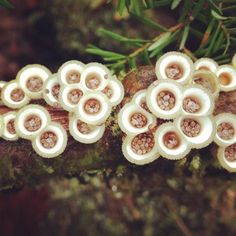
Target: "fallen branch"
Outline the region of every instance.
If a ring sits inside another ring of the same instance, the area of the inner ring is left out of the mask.
[[[121,107],[117,107],[113,114],[107,121],[107,129],[102,140],[94,144],[89,145],[81,144],[75,141],[70,136],[66,151],[59,157],[52,159],[44,159],[35,154],[31,147],[31,143],[29,141],[21,140],[14,142],[8,142],[1,139],[0,144],[0,189],[16,188],[28,184],[32,184],[36,181],[52,176],[69,175],[76,175],[85,170],[103,169],[106,166],[118,166],[119,164],[130,165],[123,157],[121,151],[121,147],[122,135],[117,124],[117,113]],[[127,74],[127,75],[123,82],[125,89],[125,97],[123,104],[129,101],[137,91],[148,87],[156,78],[154,70],[152,66],[144,66]],[[233,92],[221,93],[216,103],[215,114],[226,112],[230,112],[236,115],[236,91]],[[47,106],[53,120],[61,123],[68,130],[68,116],[67,112],[57,109],[52,108]],[[0,114],[10,111],[5,107],[0,107]],[[172,165],[174,163],[167,160],[168,165]],[[216,146],[212,145],[214,151]]]

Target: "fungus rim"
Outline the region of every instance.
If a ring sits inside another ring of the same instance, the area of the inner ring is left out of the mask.
[[[190,146],[181,133],[175,126],[172,122],[168,122],[163,124],[158,127],[155,133],[156,138],[157,142],[158,151],[162,157],[171,160],[178,160],[182,159],[191,151],[191,147]],[[178,135],[181,140],[180,146],[174,149],[168,149],[163,143],[163,136],[169,132],[174,132]],[[182,148],[182,152],[181,150]]]
[[[220,113],[214,117],[216,126],[216,131],[215,135],[214,142],[220,146],[224,147],[230,145],[235,142],[236,142],[236,115],[231,113]],[[234,137],[232,139],[228,140],[222,139],[217,133],[217,128],[220,123],[222,123],[223,122],[227,122],[231,123],[234,129]]]
[[[146,102],[149,109],[153,114],[159,118],[164,119],[172,119],[177,117],[181,113],[182,97],[182,90],[183,90],[180,85],[176,82],[171,80],[161,80],[155,81],[147,88]],[[166,91],[166,90],[171,92],[175,97],[175,104],[173,108],[169,110],[162,110],[158,105],[156,101],[156,98],[158,94],[162,91]]]
[[[148,112],[148,111],[141,106],[141,103],[144,102],[145,102],[147,106],[146,99],[147,93],[147,89],[143,89],[141,90],[140,90],[136,93],[135,94],[132,99],[132,102],[136,104],[140,107]]]
[[[108,86],[111,86],[111,88],[113,91],[112,97],[108,98],[112,106],[116,106],[116,105],[120,104],[124,97],[124,88],[121,82],[118,80],[116,76],[113,76],[108,82],[107,86],[105,88]]]
[[[61,85],[68,85],[77,84],[79,83],[68,83],[67,78],[66,80],[67,74],[68,72],[74,70],[79,72],[80,74],[80,80],[79,84],[81,82],[81,75],[84,69],[85,65],[85,64],[80,61],[75,60],[72,60],[68,61],[61,66],[58,71],[58,80]]]
[[[76,106],[74,111],[77,117],[82,121],[89,124],[94,125],[99,125],[105,122],[109,116],[111,112],[112,107],[111,104],[108,99],[103,93],[94,91],[92,92],[86,92],[82,97],[79,102],[78,106]],[[100,111],[96,114],[90,115],[84,111],[84,107],[85,103],[90,99],[95,99],[99,101],[101,106],[101,107]]]
[[[201,58],[197,60],[194,64],[195,71],[196,70],[203,70],[198,68],[204,67],[208,67],[209,71],[210,71],[215,74],[219,66],[218,66],[217,62],[210,58]]]
[[[196,98],[196,96],[199,101],[200,99],[201,106],[202,106],[198,112],[194,113],[190,113],[184,110],[183,105],[181,105],[181,110],[183,115],[200,116],[205,116],[210,115],[213,113],[215,106],[213,95],[209,93],[209,91],[203,87],[199,85],[193,84],[195,85],[189,85],[184,88],[183,95],[183,99],[181,100],[185,101],[183,100],[188,97],[192,97]],[[197,92],[197,97],[196,95]]]
[[[3,130],[2,137],[4,140],[11,141],[17,141],[19,138],[18,133],[17,135],[17,131],[15,134],[11,134],[7,129],[7,125],[10,120],[14,119],[14,121],[16,121],[16,117],[17,113],[15,111],[11,111],[13,112],[10,112],[3,114],[2,118],[3,120]],[[14,125],[15,127],[15,124]]]
[[[180,64],[183,69],[183,74],[181,78],[174,81],[183,85],[188,83],[193,74],[194,70],[194,65],[191,59],[185,54],[179,52],[173,51],[170,52],[166,53],[158,59],[157,63],[156,61],[155,71],[158,79],[169,79],[166,74],[165,70],[168,65],[175,63]]]
[[[87,144],[91,144],[96,142],[102,138],[105,131],[105,124],[104,124],[100,126],[94,126],[90,125],[88,126],[92,126],[93,130],[89,133],[88,134],[84,134],[79,131],[77,127],[77,125],[78,121],[80,120],[73,115],[69,117],[69,129],[70,133],[75,140],[81,143]]]
[[[42,65],[38,64],[32,64],[24,67],[17,73],[16,80],[18,81],[19,85],[25,93],[27,95],[32,99],[38,99],[43,98],[43,87],[45,82],[52,74],[50,70],[46,67]],[[28,80],[31,76],[39,76],[43,83],[42,88],[40,91],[34,92],[30,91],[27,87],[26,84]]]
[[[221,91],[227,92],[232,91],[236,89],[236,70],[233,66],[229,65],[223,65],[219,66],[219,67],[216,73],[216,74],[218,78],[219,83]],[[221,73],[229,73],[231,77],[232,80],[231,81],[228,85],[222,85],[221,81],[220,83],[220,79],[219,77]]]
[[[8,83],[4,81],[0,81],[0,105],[3,105],[2,98],[1,100],[1,95],[3,87]]]
[[[138,134],[136,135],[127,135],[124,140],[122,144],[122,152],[124,156],[128,161],[137,165],[144,165],[152,162],[159,158],[160,156],[158,152],[156,139],[154,134],[154,146],[151,151],[143,155],[136,154],[132,149],[131,144],[133,140]]]
[[[62,154],[65,150],[67,145],[68,137],[66,132],[64,128],[59,124],[55,122],[51,122],[48,126],[39,133],[32,141],[32,146],[35,152],[40,156],[44,158],[54,158]],[[57,137],[57,142],[55,146],[53,148],[49,149],[44,148],[41,143],[41,135],[46,132],[53,132]]]
[[[29,105],[21,109],[17,112],[16,118],[16,122],[15,126],[17,134],[22,138],[30,140],[34,139],[42,130],[46,128],[51,121],[51,118],[49,112],[43,107],[39,105]],[[38,130],[31,132],[26,129],[24,125],[25,119],[26,118],[31,115],[37,115],[41,120],[41,126]]]
[[[236,161],[232,162],[229,162],[225,157],[225,149],[229,146],[224,146],[226,147],[218,147],[217,154],[217,158],[221,166],[225,169],[230,172],[236,172]]]
[[[181,116],[176,119],[175,119],[174,123],[183,136],[186,140],[190,144],[191,148],[201,149],[207,146],[214,141],[215,134],[216,130],[215,122],[213,120],[213,116],[208,116],[200,117],[188,115],[184,115],[186,116]],[[184,134],[184,133],[181,128],[181,122],[185,119],[191,119],[195,120],[200,124],[201,128],[199,135],[198,135],[195,137],[190,137]]]
[[[85,67],[81,75],[81,83],[84,88],[89,91],[102,91],[108,84],[109,79],[111,79],[112,78],[111,73],[107,67],[102,64],[94,62],[90,63],[88,63]],[[99,86],[95,89],[91,89],[87,87],[86,82],[87,76],[91,75],[89,74],[97,74],[101,80]]]
[[[59,102],[60,104],[66,111],[73,112],[76,108],[80,102],[82,98],[85,94],[86,92],[84,88],[79,84],[72,84],[70,85],[62,85],[60,90],[59,97]],[[81,90],[83,94],[82,95],[80,98],[78,103],[77,104],[73,104],[69,101],[68,96],[68,95],[72,90],[76,90],[77,89]]]
[[[43,91],[43,95],[44,99],[48,105],[55,107],[60,107],[59,98],[58,99],[58,100],[53,96],[52,91],[53,87],[58,84],[59,85],[60,85],[58,79],[57,74],[53,74],[53,76],[52,74],[44,84]]]
[[[218,80],[217,76],[213,73],[214,72],[202,70],[198,70],[197,72],[196,70],[193,76],[193,78],[192,80],[193,84],[199,85],[208,90],[213,95],[215,99],[219,96],[220,88],[218,81]],[[211,91],[207,88],[202,85],[195,82],[198,78],[194,78],[196,76],[204,76],[209,82],[210,80],[211,85],[214,85],[211,87],[214,87],[214,92]]]
[[[122,109],[119,111],[118,118],[118,124],[122,131],[127,134],[130,135],[137,135],[140,133],[144,133],[148,131],[149,130],[149,126],[155,122],[155,120],[154,116],[149,113],[138,105],[131,102],[124,105]],[[144,115],[147,119],[147,123],[144,127],[140,128],[134,127],[134,126],[130,124],[130,116],[135,113],[140,113]]]
[[[22,90],[24,93],[24,97],[21,101],[17,102],[13,101],[11,98],[11,92],[15,89],[22,89],[19,85],[18,81],[14,80],[5,84],[2,89],[1,94],[1,101],[2,101],[4,105],[13,109],[17,109],[22,107],[26,105],[30,102],[30,99],[24,91]]]

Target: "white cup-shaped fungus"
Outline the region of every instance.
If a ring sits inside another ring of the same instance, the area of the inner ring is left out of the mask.
[[[61,87],[58,80],[58,75],[56,74],[54,74],[48,78],[44,84],[43,93],[43,95],[44,99],[48,105],[55,107],[60,107],[59,100],[60,87]]]
[[[85,65],[81,62],[76,60],[72,60],[65,63],[59,68],[58,73],[58,79],[60,84],[63,85],[75,84],[79,84],[81,80],[81,75],[83,71]]]
[[[236,143],[235,143],[225,147],[218,147],[217,157],[219,161],[219,162],[223,168],[230,172],[236,172]]]
[[[222,113],[215,116],[216,129],[216,133],[214,141],[220,146],[227,146],[232,144],[232,143],[236,142],[236,115],[229,113]]]
[[[68,139],[67,134],[63,127],[60,124],[53,122],[50,124],[44,129],[32,140],[32,144],[33,148],[38,155],[45,158],[53,158],[58,156],[63,153],[66,147]]]
[[[194,70],[194,68],[192,60],[186,55],[182,53],[178,52],[168,52],[159,58],[156,64],[155,70],[158,79],[172,79],[182,84],[187,84],[188,82],[192,77]]]
[[[131,103],[126,104],[120,111],[118,117],[118,123],[122,131],[129,135],[135,135],[141,133],[147,132],[149,129],[150,125],[154,123],[155,121],[155,117],[146,111],[136,104],[135,104],[131,102]]]
[[[145,132],[147,133],[143,133],[136,135],[127,135],[122,145],[122,151],[126,159],[130,162],[138,165],[142,165],[150,163],[157,159],[160,156],[157,149],[157,142],[154,135],[150,132]]]
[[[2,90],[1,91],[1,99],[3,104],[13,109],[18,109],[26,105],[30,102],[30,99],[27,94],[23,91],[18,82],[19,81],[14,80],[10,82],[9,82],[3,86]]]
[[[221,91],[227,92],[232,91],[236,89],[236,70],[233,66],[229,65],[222,65],[221,67],[220,65],[216,73],[216,74],[218,77],[219,82]]]
[[[218,68],[218,64],[213,59],[209,58],[201,58],[197,60],[194,64],[195,71],[196,70],[200,70],[211,71],[212,73],[216,73],[216,72]]]
[[[200,116],[205,116],[210,115],[213,113],[215,102],[214,104],[214,99],[212,94],[206,89],[199,85],[190,85],[186,87],[183,93],[182,109],[182,113],[185,115]]]
[[[101,91],[108,97],[108,98],[112,106],[116,106],[117,105],[123,100],[124,96],[124,88],[122,84],[116,77],[117,76],[113,76],[108,82],[107,86]]]
[[[73,85],[61,86],[59,97],[60,105],[66,110],[70,112],[74,111],[74,110],[78,105],[85,92],[84,88],[79,84],[71,84]]]
[[[3,127],[2,138],[9,141],[15,141],[19,139],[19,137],[17,133],[16,132],[15,128],[16,112],[12,111],[12,112],[5,113],[2,117],[3,123]]]
[[[111,73],[107,67],[102,64],[96,63],[90,63],[86,65],[81,75],[81,82],[85,89],[89,90],[90,91],[102,91],[108,85],[108,81],[112,78]]]
[[[149,109],[156,117],[164,119],[171,119],[175,118],[179,115],[181,111],[182,97],[182,87],[176,82],[172,80],[160,80],[153,82],[148,88],[146,98],[147,105]]]
[[[158,127],[155,134],[157,142],[158,151],[162,157],[163,157],[170,160],[178,160],[184,158],[189,153],[191,149],[189,144],[178,129],[173,123],[168,122]]]
[[[190,145],[193,148],[200,149],[205,147],[209,145],[214,139],[216,130],[215,125],[215,123],[212,116],[205,116],[201,117],[186,115],[188,116],[181,116],[177,118],[174,122],[176,126]]]
[[[36,64],[31,64],[33,65],[28,65],[22,68],[18,73],[16,79],[18,81],[19,85],[25,93],[28,96],[32,99],[39,99],[43,98],[43,89],[45,81],[51,76],[51,71],[50,73],[49,69],[44,66]]]
[[[111,108],[112,108],[110,101],[108,99],[103,93],[94,91],[95,92],[88,92],[84,94],[80,100],[79,104],[75,107],[75,111],[76,117],[77,117],[82,121],[89,124],[94,125],[100,125],[104,123],[109,116],[111,112]]]
[[[46,128],[46,127],[51,121],[50,115],[48,111],[43,107],[39,105],[29,105],[19,110],[16,117],[15,126],[17,134],[22,138],[30,140],[34,139],[42,130]]]

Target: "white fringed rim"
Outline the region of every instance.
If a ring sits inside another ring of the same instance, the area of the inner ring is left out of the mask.
[[[8,82],[2,81],[0,81],[0,105],[2,105],[3,104],[1,100],[1,93],[2,89],[6,84]]]
[[[132,143],[133,139],[137,136],[133,135],[128,135],[124,140],[122,146],[122,151],[124,156],[128,161],[137,165],[144,165],[150,163],[159,158],[160,155],[158,153],[156,141],[154,135],[154,146],[150,152],[143,154],[140,155],[134,152],[132,148]]]
[[[6,113],[2,116],[3,122],[3,129],[2,138],[8,141],[15,141],[19,139],[19,137],[17,133],[16,132],[13,134],[8,131],[7,126],[9,122],[9,121],[14,120],[14,123],[15,123],[16,117],[16,115],[17,113],[13,111],[14,112],[10,112]],[[15,124],[14,125],[15,128]]]
[[[132,102],[136,104],[145,110],[149,112],[150,112],[147,106],[146,99],[147,93],[147,89],[142,89],[144,90],[141,90],[136,93],[135,94],[132,99]]]
[[[19,84],[16,80],[12,80],[14,81],[9,82],[3,86],[1,93],[1,99],[4,105],[13,109],[18,109],[26,105],[30,102],[30,99],[24,91],[20,88]],[[11,93],[16,89],[21,89],[24,94],[24,98],[20,101],[13,101],[11,97]]]
[[[221,67],[220,65],[216,73],[217,77],[218,75],[219,84],[220,82],[220,87],[221,91],[223,91],[227,92],[232,91],[236,89],[236,70],[233,66],[229,65],[222,65]]]
[[[105,124],[104,124],[100,126],[96,126],[88,125],[91,132],[85,133],[80,132],[80,131],[77,126],[79,119],[77,118],[73,115],[71,115],[69,119],[69,129],[70,133],[76,141],[77,141],[84,144],[91,144],[96,142],[100,139],[101,139],[105,131]]]
[[[31,64],[33,65],[28,65],[22,68],[18,73],[16,77],[16,79],[19,83],[20,86],[25,93],[32,99],[38,99],[43,98],[43,86],[41,90],[36,92],[30,91],[27,87],[27,82],[29,78],[34,77],[39,77],[42,81],[43,85],[44,85],[45,82],[49,77],[52,74],[49,69],[44,66],[37,64]]]
[[[166,123],[165,123],[158,127],[155,134],[157,142],[158,151],[162,157],[163,157],[170,160],[178,160],[184,158],[189,153],[191,149],[190,146],[183,136],[174,124],[170,122]],[[164,143],[164,136],[169,133],[174,133],[177,137],[178,135],[179,143],[178,147],[171,149],[167,147],[166,146]]]
[[[225,146],[223,147],[230,145],[235,142],[236,142],[236,116],[235,114],[227,113],[221,113],[214,117],[216,126],[216,132],[214,141],[220,146]],[[219,125],[224,122],[228,123],[232,126],[234,130],[234,134],[232,138],[233,139],[226,140],[221,138],[218,134],[217,130]]]
[[[29,105],[19,110],[16,117],[15,126],[17,134],[22,138],[30,140],[34,139],[42,130],[44,130],[51,121],[51,118],[49,112],[43,107],[39,105]],[[26,129],[25,124],[26,119],[31,116],[35,116],[40,118],[41,122],[41,127],[37,130],[32,132]]]
[[[63,127],[60,124],[53,122],[49,125],[37,135],[35,139],[32,140],[32,144],[33,148],[38,155],[45,158],[53,158],[58,156],[63,153],[67,145],[67,143],[68,139],[67,134]],[[56,135],[57,139],[56,145],[52,148],[46,148],[42,145],[41,140],[41,136],[47,132],[51,132]]]
[[[213,59],[209,58],[201,58],[197,60],[194,64],[195,71],[196,70],[200,70],[211,71],[212,73],[216,73],[216,72],[218,68],[218,64]]]
[[[200,85],[205,88],[216,98],[219,96],[220,88],[217,76],[212,72],[210,71],[203,70],[199,70],[194,73],[192,81],[195,85],[196,84]],[[202,81],[196,82],[199,80],[205,80],[201,82]]]
[[[225,149],[228,147],[218,147],[217,156],[219,162],[221,166],[225,169],[230,172],[236,172],[236,161],[228,161],[225,156]],[[236,143],[232,144],[232,145],[236,145],[234,144]]]
[[[107,85],[104,89],[103,92],[108,98],[111,103],[112,106],[116,106],[117,105],[123,100],[124,96],[124,88],[122,84],[116,77],[117,76],[113,76],[111,80],[109,80]],[[111,94],[109,97],[105,92],[106,88],[107,89],[111,90]]]
[[[43,93],[44,100],[45,100],[48,105],[55,107],[60,107],[59,101],[59,97],[58,100],[53,94],[53,88],[56,86],[60,86],[58,79],[58,78],[57,74],[54,74],[48,78],[44,84]]]
[[[175,81],[183,85],[188,83],[188,82],[192,77],[194,70],[194,68],[192,60],[186,55],[182,53],[173,51],[174,52],[169,52],[160,57],[157,62],[156,65],[155,69],[156,73],[158,79],[169,79],[166,73],[166,69],[171,65],[177,65],[181,67],[183,71],[181,72],[183,73],[181,77]]]
[[[199,149],[203,148],[207,146],[211,143],[213,142],[215,136],[216,130],[214,119],[212,116],[207,116],[199,117],[193,116],[187,115],[189,116],[181,116],[177,118],[174,122],[174,123],[186,140],[190,145],[193,148]],[[194,137],[190,137],[184,133],[184,132],[181,127],[183,121],[185,120],[188,119],[192,120],[196,122],[200,125],[200,130],[199,134]]]
[[[63,85],[67,85],[72,84],[74,83],[69,83],[67,80],[68,73],[73,72],[75,72],[79,74],[81,81],[81,75],[83,71],[85,66],[82,62],[75,60],[71,60],[65,63],[59,68],[58,73],[58,79],[60,84]],[[78,83],[77,81],[76,84]]]
[[[146,98],[147,105],[149,109],[153,114],[159,118],[166,119],[172,119],[178,117],[181,112],[182,98],[182,89],[178,83],[172,80],[160,80],[153,82],[148,88]],[[157,98],[158,94],[163,91],[168,92],[169,92],[174,95],[175,100],[175,104],[173,108],[169,110],[164,110],[160,108],[157,102]]]
[[[90,63],[86,65],[81,75],[81,83],[84,88],[90,91],[101,91],[107,86],[108,82],[111,78],[112,77],[110,72],[108,68],[102,64],[98,63]],[[87,86],[87,80],[91,77],[95,77],[99,80],[99,84],[97,87],[97,88],[92,89]]]
[[[83,97],[81,98],[79,103],[77,107],[76,105],[74,112],[75,110],[76,117],[77,117],[84,122],[93,125],[100,125],[104,123],[109,116],[111,112],[111,109],[112,107],[110,102],[104,94],[100,92],[94,92],[89,92],[85,93]],[[99,111],[95,114],[88,114],[88,112],[86,112],[84,107],[86,104],[90,99],[93,100],[98,101],[100,105]]]
[[[200,116],[204,116],[211,115],[213,112],[215,105],[214,99],[212,94],[210,94],[208,90],[199,85],[195,85],[190,85],[186,87],[185,88],[183,94],[183,102],[187,98],[191,98],[196,101],[199,102],[200,106],[200,107],[199,111],[191,113],[192,112],[187,112],[183,107],[183,103],[182,105],[182,113],[183,115]]]
[[[129,135],[137,135],[137,134],[146,132],[149,130],[149,126],[155,122],[155,117],[153,116],[149,113],[136,104],[135,104],[131,102],[131,103],[126,104],[120,111],[118,115],[118,124],[122,131]],[[140,114],[146,118],[147,120],[146,125],[145,125],[141,128],[135,127],[131,124],[130,120],[133,114],[137,114],[136,113]]]
[[[61,106],[67,111],[72,112],[77,107],[85,93],[85,89],[80,85],[82,84],[71,84],[71,85],[64,86],[66,85],[61,86],[59,96],[59,101]],[[79,100],[78,103],[71,103],[69,100],[68,96],[71,91],[73,91],[74,90],[79,90],[82,94],[82,95]]]

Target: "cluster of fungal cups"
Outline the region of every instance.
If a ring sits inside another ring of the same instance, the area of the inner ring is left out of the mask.
[[[158,79],[151,84],[148,88],[137,92],[130,102],[126,104],[121,110],[118,117],[118,123],[122,130],[126,135],[122,144],[122,148],[124,155],[130,162],[141,165],[149,163],[153,161],[161,156],[171,160],[178,160],[187,156],[191,149],[200,149],[205,147],[214,141],[219,145],[218,154],[218,158],[222,166],[230,171],[236,171],[236,115],[228,113],[223,113],[213,117],[215,102],[221,91],[232,91],[236,89],[236,71],[234,67],[229,65],[218,66],[216,62],[209,58],[202,58],[193,63],[191,59],[186,55],[178,52],[169,52],[159,58],[156,64],[155,71]]]
[[[191,149],[198,149],[206,147],[213,141],[219,146],[217,156],[221,165],[231,172],[236,172],[236,115],[228,113],[223,113],[213,116],[215,102],[221,91],[226,92],[236,90],[236,57],[232,60],[233,65],[226,65],[218,66],[216,62],[209,58],[201,58],[194,63],[187,55],[177,52],[168,52],[157,60],[155,71],[158,79],[151,84],[148,88],[137,92],[130,102],[124,105],[118,115],[118,123],[121,129],[126,135],[122,147],[124,155],[130,162],[141,165],[149,163],[161,156],[171,160],[177,160],[187,156]],[[97,63],[90,63],[86,65],[78,61],[68,61],[60,67],[57,73],[53,74],[45,67],[40,65],[29,65],[20,70],[15,80],[8,82],[0,82],[1,104],[10,108],[0,118],[0,136],[6,140],[13,141],[21,138],[30,140],[35,151],[42,157],[50,158],[58,156],[65,150],[68,138],[67,133],[61,124],[53,122],[48,110],[44,107],[35,104],[35,100],[44,99],[47,104],[54,109],[64,110],[68,112],[69,120],[69,132],[77,142],[86,144],[95,143],[103,136],[105,129],[105,123],[111,112],[113,107],[119,104],[124,96],[124,89],[121,83],[104,65]]]
[[[9,108],[13,109],[0,116],[0,134],[5,140],[14,141],[23,138],[31,141],[33,148],[40,156],[48,158],[55,157],[63,153],[66,147],[68,138],[66,130],[58,123],[52,122],[51,117],[47,109],[40,105],[32,104],[35,100],[44,99],[48,105],[57,109],[63,109],[69,112],[69,133],[79,142],[88,144],[96,142],[103,136],[105,129],[105,123],[111,112],[112,108],[120,103],[124,95],[123,87],[121,83],[104,65],[97,63],[90,63],[86,65],[78,61],[69,61],[61,66],[56,74],[52,74],[46,67],[39,65],[30,65],[23,68],[17,75],[16,80],[7,83],[3,82],[0,83],[1,95],[1,103]]]
[[[69,61],[61,66],[58,72],[58,82],[60,87],[60,91],[58,99],[62,108],[69,112],[69,130],[71,135],[79,142],[86,144],[94,143],[100,139],[103,135],[105,130],[105,122],[110,115],[113,107],[119,104],[122,100],[124,96],[124,91],[123,86],[119,80],[103,65],[96,63],[90,63],[86,65],[76,61]],[[49,92],[50,88],[48,88]]]

